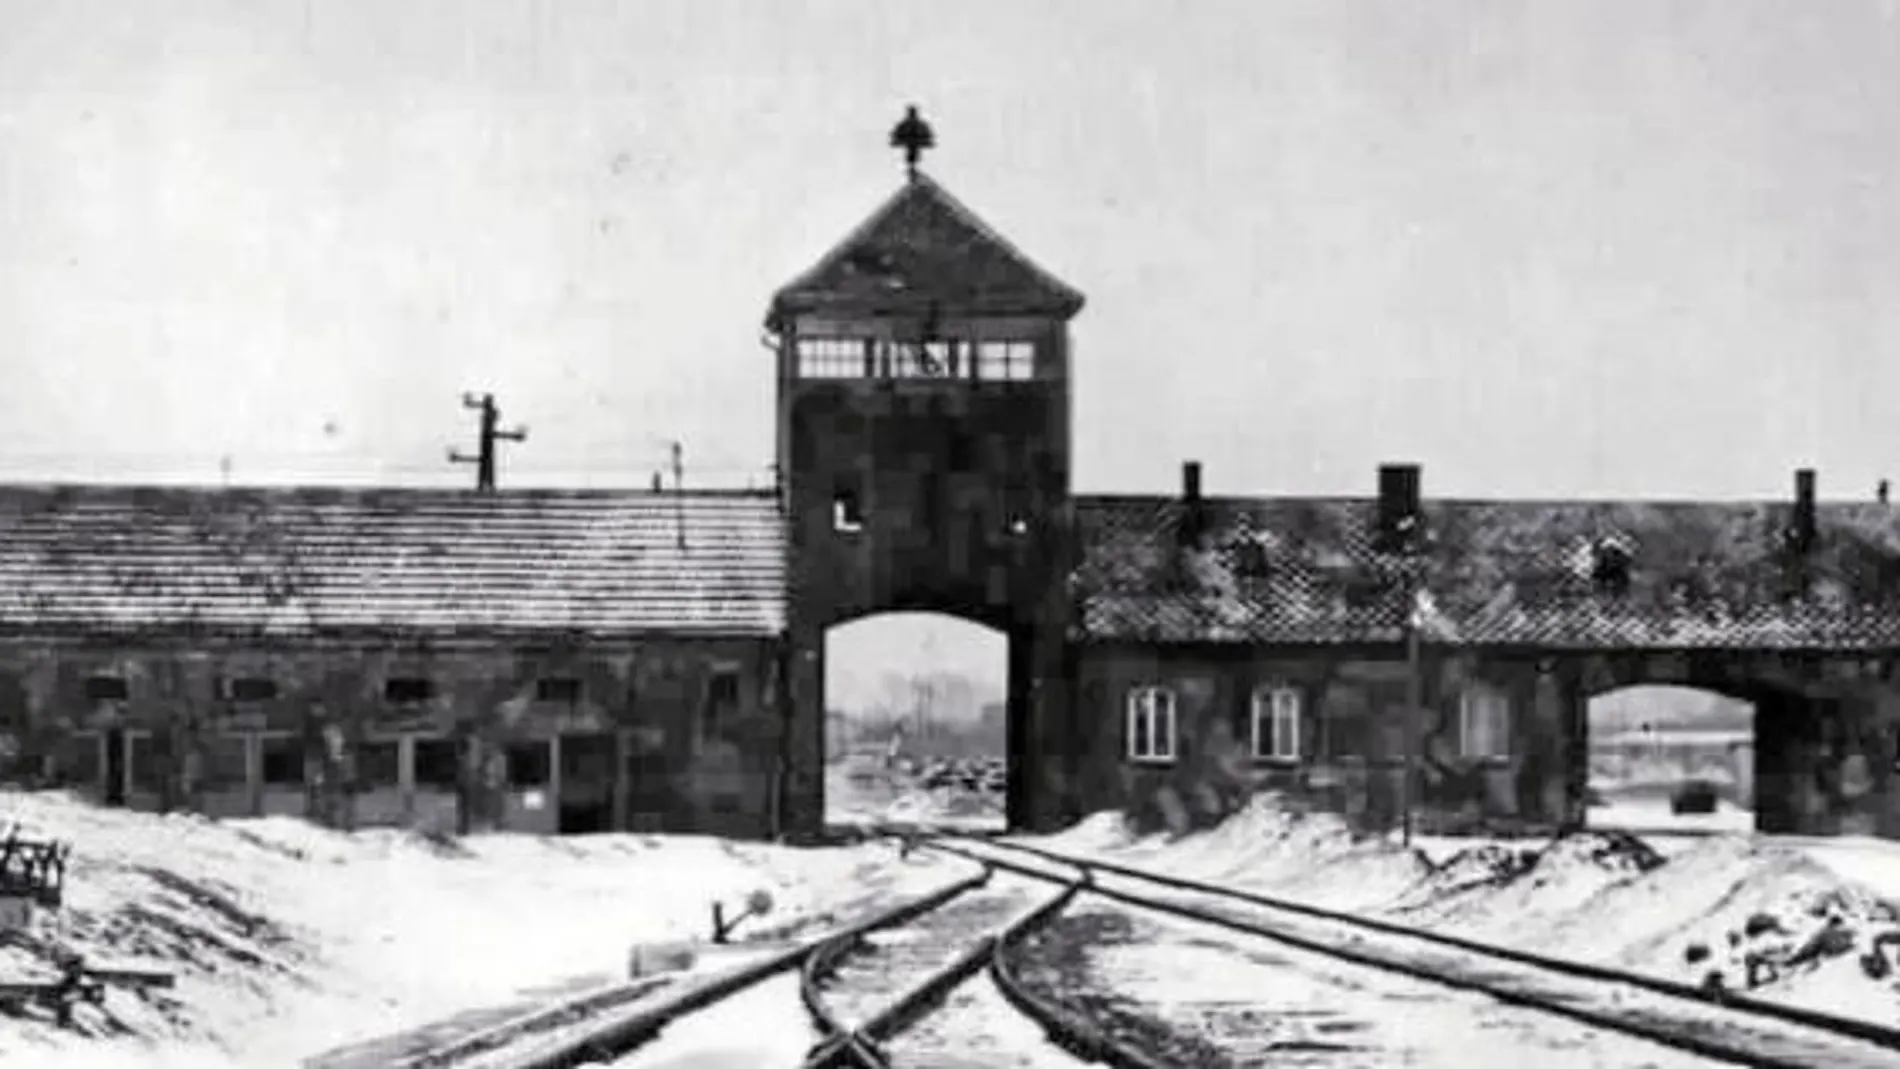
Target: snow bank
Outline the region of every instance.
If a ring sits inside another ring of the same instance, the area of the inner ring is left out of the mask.
[[[1593,831],[1547,840],[1492,841],[1438,837],[1407,851],[1388,839],[1356,837],[1338,815],[1303,811],[1265,795],[1216,828],[1174,839],[1130,836],[1112,814],[1099,814],[1059,835],[1031,841],[1050,848],[1230,885],[1563,957],[1606,962],[1689,983],[1705,983],[1713,972],[1729,988],[1819,1009],[1891,1022],[1900,1014],[1900,888],[1886,883],[1886,894],[1847,873],[1900,873],[1900,844],[1808,847],[1732,835],[1706,837],[1663,853],[1628,831]]]
[[[940,862],[896,866],[887,846],[818,851],[735,844],[709,838],[612,835],[565,839],[496,835],[441,842],[403,831],[336,832],[285,818],[217,823],[194,815],[153,815],[95,808],[64,795],[0,792],[0,824],[20,823],[24,835],[69,841],[74,846],[62,923],[68,940],[90,957],[175,970],[176,989],[139,994],[110,988],[104,1008],[82,1008],[72,1032],[35,1017],[0,1019],[0,1065],[49,1065],[76,1048],[79,1065],[160,1064],[175,1054],[180,1065],[285,1065],[324,1050],[481,1006],[513,1001],[520,991],[586,975],[621,975],[634,941],[705,939],[713,897],[733,903],[757,887],[771,891],[776,908],[763,924],[739,930],[782,935],[848,912],[879,896],[939,885],[949,873]],[[15,946],[0,952],[0,976],[46,972],[45,947]]]

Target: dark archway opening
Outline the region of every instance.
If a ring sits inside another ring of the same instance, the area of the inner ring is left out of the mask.
[[[1588,757],[1585,826],[1657,834],[1749,833],[1760,824],[1757,783],[1757,704],[1741,698],[1695,687],[1635,684],[1591,696],[1587,707]]]
[[[954,616],[931,612],[886,612],[854,619],[827,629],[824,646],[825,825],[920,824],[999,832],[1008,826],[1008,783],[1011,770],[1010,642],[1006,632]]]

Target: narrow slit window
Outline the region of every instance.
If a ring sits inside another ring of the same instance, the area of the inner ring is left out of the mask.
[[[128,699],[129,687],[124,677],[111,675],[95,675],[85,679],[84,690],[88,701],[122,701]]]
[[[714,670],[707,684],[706,710],[703,720],[704,733],[709,737],[721,734],[738,714],[740,701],[740,673],[736,668],[722,667]]]
[[[385,700],[392,704],[405,705],[428,701],[435,697],[436,689],[432,680],[418,677],[397,677],[386,680],[384,691]]]
[[[259,677],[239,677],[223,679],[221,687],[222,696],[225,700],[240,703],[253,703],[273,700],[278,697],[279,689],[275,680]]]

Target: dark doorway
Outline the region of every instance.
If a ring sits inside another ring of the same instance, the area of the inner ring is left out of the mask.
[[[640,729],[630,733],[626,759],[626,773],[629,791],[628,822],[630,831],[655,832],[672,830],[672,815],[676,809],[671,783],[672,767],[667,755],[665,735],[658,729]]]
[[[560,736],[560,778],[557,829],[560,834],[584,834],[613,830],[613,797],[616,742],[612,735],[601,733],[564,735]]]
[[[121,807],[127,803],[127,742],[125,732],[122,728],[112,728],[104,731],[104,770],[103,801],[106,806]]]

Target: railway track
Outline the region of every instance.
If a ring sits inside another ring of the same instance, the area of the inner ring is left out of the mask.
[[[1076,893],[1073,885],[1037,903],[1045,881],[1008,876],[908,919],[906,923],[830,942],[806,958],[800,994],[816,1028],[825,1038],[804,1062],[807,1069],[844,1065],[874,1069],[901,1064],[1012,1066],[1074,1065],[1076,1061],[1046,1046],[1042,1034],[1050,1029],[1045,1018],[1037,1016],[1038,1027],[1001,1035],[993,1026],[999,1013],[1034,1013],[1041,1007],[1012,1008],[999,993],[967,981],[987,967],[1005,988],[1011,979],[1003,957],[1026,934],[1051,921]],[[925,1031],[914,1026],[950,1003],[950,1020]],[[979,1061],[968,1062],[971,1039],[986,1041]],[[974,1019],[972,1029],[954,1027],[958,1017]]]
[[[671,1064],[666,1047],[687,1054],[762,1030],[779,1033],[745,1051],[746,1063],[883,1069],[892,1064],[1037,1068],[1077,1065],[1076,1059],[1047,1044],[1046,1034],[1070,1035],[1076,1028],[1050,1017],[1019,1021],[1013,1033],[999,1035],[994,1025],[1004,1015],[1061,1013],[1012,990],[1003,952],[1052,919],[1076,892],[1068,886],[1051,895],[1047,878],[1004,877],[992,885],[997,869],[984,864],[980,872],[801,944],[762,951],[754,959],[711,975],[679,975],[606,984],[541,1005],[494,1013],[370,1044],[312,1064],[331,1069],[563,1069],[576,1066]],[[941,1008],[933,1027],[902,1035],[894,1064],[883,1046]],[[1001,990],[964,982],[988,968]],[[985,1042],[970,1060],[970,1034],[980,1032]],[[972,1029],[958,1025],[966,1017],[981,1019]],[[803,1009],[803,1020],[795,1020],[787,1008]]]
[[[1292,902],[1014,843],[939,833],[919,844],[1013,873],[1064,883],[1087,879],[1090,894],[1148,913],[1260,937],[1292,950],[1476,993],[1513,1007],[1566,1018],[1597,1031],[1638,1039],[1709,1061],[1764,1067],[1900,1067],[1900,1030],[1734,996],[1724,998],[1687,986],[1610,968],[1552,959]]]

